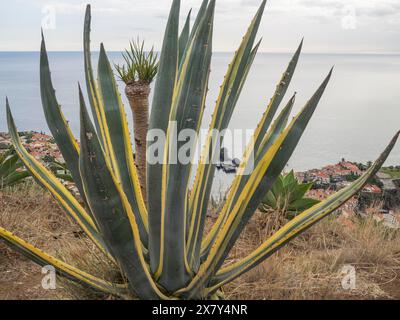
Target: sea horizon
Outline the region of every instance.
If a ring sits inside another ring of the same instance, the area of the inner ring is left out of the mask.
[[[339,52],[341,51],[335,52],[312,52],[304,51],[301,55],[392,55],[397,56],[395,55],[400,55],[400,52]],[[0,50],[0,53],[40,53],[40,50]],[[293,51],[259,51],[256,55],[269,54],[293,54]],[[47,53],[82,53],[83,55],[83,50],[47,50]],[[212,55],[219,54],[232,54],[236,51],[213,51]],[[124,48],[123,50],[107,50],[108,53],[120,53],[124,52]],[[91,50],[92,53],[99,53],[99,50]],[[159,51],[154,51],[159,54]]]
[[[335,66],[334,74],[325,94],[298,147],[288,164],[288,169],[302,171],[338,162],[342,158],[356,162],[365,162],[375,160],[384,146],[400,127],[400,107],[397,103],[400,99],[400,93],[396,84],[400,83],[400,53],[317,53],[307,52],[302,54],[291,85],[282,104],[281,108],[296,90],[297,98],[293,113],[297,113],[310,97],[332,66]],[[8,96],[19,131],[31,130],[49,133],[41,106],[39,82],[39,51],[0,51],[0,97]],[[231,129],[254,129],[293,53],[260,52],[257,56],[232,119]],[[79,137],[77,87],[78,81],[84,87],[83,53],[79,51],[49,51],[50,66],[58,99],[75,135]],[[233,52],[215,52],[213,56],[208,98],[202,128],[207,128],[214,102]],[[400,165],[400,146],[396,146],[386,165]],[[122,62],[120,51],[109,51],[108,55],[113,64]],[[0,131],[7,131],[5,117],[5,108],[0,105]],[[123,84],[118,82],[125,106],[128,105],[123,93]],[[94,67],[99,52],[93,51]],[[230,154],[240,158],[241,154]],[[126,109],[130,120],[130,110]]]

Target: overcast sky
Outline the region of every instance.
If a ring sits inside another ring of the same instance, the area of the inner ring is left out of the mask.
[[[91,3],[93,12],[92,32],[93,46],[97,46],[102,40],[108,50],[122,50],[130,38],[140,36],[158,49],[160,48],[171,0],[60,0],[0,0],[0,51],[37,51],[40,44],[40,26],[44,26],[48,49],[56,51],[80,51],[82,47],[82,28],[85,3]],[[305,52],[357,53],[362,52],[385,53],[400,53],[400,0],[269,0],[259,34],[263,41],[260,52],[285,52],[292,51],[304,35],[306,41]],[[217,5],[214,40],[214,51],[234,51],[246,29],[261,0],[217,0]],[[182,0],[182,24],[190,7],[196,12],[202,0]]]

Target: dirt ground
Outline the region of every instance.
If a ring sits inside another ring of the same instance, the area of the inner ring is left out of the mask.
[[[31,186],[25,186],[18,190],[22,195],[17,197],[17,190],[0,191],[0,225],[10,231],[14,232],[23,238],[31,241],[42,248],[47,247],[45,237],[49,236],[51,242],[56,241],[60,229],[62,225],[69,225],[68,221],[65,220],[61,211],[48,194]],[[44,275],[42,275],[42,268],[0,243],[0,299],[22,300],[31,299],[55,299],[59,298],[58,290],[44,290],[41,283]]]
[[[224,288],[226,298],[231,299],[391,299],[400,299],[400,234],[376,224],[373,220],[353,221],[351,225],[341,223],[336,217],[321,223],[305,233],[261,265]],[[95,274],[110,277],[115,270],[110,270],[109,266],[81,234],[77,228],[58,207],[47,193],[33,186],[25,186],[18,189],[0,192],[0,225],[48,252],[68,262]],[[0,243],[0,300],[84,299],[113,299],[106,296],[96,294],[81,287],[58,279],[56,290],[44,290],[41,284],[43,276],[42,269]],[[257,214],[246,229],[238,244],[230,256],[227,263],[231,263],[243,257],[265,240],[272,231],[268,229],[265,215]],[[356,287],[353,291],[342,289],[343,266],[351,266],[355,268],[356,276]],[[212,225],[213,219],[209,218],[208,224]]]

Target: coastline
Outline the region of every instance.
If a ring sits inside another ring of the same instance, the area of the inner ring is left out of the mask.
[[[366,171],[371,163],[357,163],[349,161],[343,158],[340,162],[305,171],[295,172],[296,178],[301,182],[307,183],[312,182],[313,186],[308,195],[309,197],[321,200],[325,199],[333,193],[349,185]],[[350,212],[362,210],[381,201],[382,213],[389,214],[394,210],[400,208],[400,201],[395,199],[400,199],[400,165],[383,168],[372,181],[365,186],[358,197],[351,200],[340,210],[344,212]],[[46,134],[42,132],[30,131],[19,132],[22,143],[31,155],[46,165],[55,161],[61,163],[65,162],[52,136]],[[11,146],[11,142],[7,133],[0,132],[0,151],[7,149]],[[64,182],[68,184],[70,189],[74,189],[71,183]]]

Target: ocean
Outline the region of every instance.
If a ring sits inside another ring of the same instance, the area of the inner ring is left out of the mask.
[[[350,161],[365,162],[376,159],[391,138],[400,127],[400,55],[356,54],[302,54],[284,104],[294,92],[298,93],[293,115],[302,108],[326,75],[331,67],[335,66],[333,77],[304,135],[288,165],[288,169],[303,170],[320,167],[338,161],[343,158]],[[0,52],[0,131],[6,131],[5,104],[5,95],[9,98],[13,113],[19,130],[48,131],[41,105],[39,85],[39,52]],[[291,54],[280,54],[260,53],[255,60],[232,119],[231,129],[254,129],[264,111],[277,83],[291,58]],[[78,96],[78,81],[85,87],[82,52],[51,52],[49,55],[53,80],[59,102],[75,134],[79,137]],[[218,91],[233,53],[215,53],[213,57],[209,93],[202,127],[207,129]],[[400,143],[395,149],[387,162],[388,165],[400,165]],[[109,57],[112,62],[122,62],[120,52],[110,52]],[[96,66],[97,53],[93,53],[93,59]],[[123,84],[119,83],[121,93],[123,93]],[[122,95],[126,106],[126,98]]]

